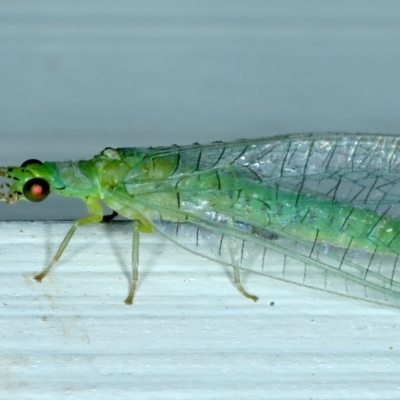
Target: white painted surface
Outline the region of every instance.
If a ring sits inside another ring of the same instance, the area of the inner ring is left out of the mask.
[[[142,235],[141,249],[140,282],[133,307],[122,303],[128,289],[130,262],[130,226],[118,224],[82,227],[73,239],[64,256],[52,273],[40,284],[31,278],[50,261],[70,223],[48,223],[10,222],[0,224],[0,277],[2,284],[0,307],[0,398],[31,399],[101,398],[136,399],[175,399],[180,398],[213,399],[249,398],[272,399],[397,399],[400,388],[399,352],[400,348],[399,310],[281,283],[256,276],[249,276],[245,283],[247,288],[261,297],[257,304],[244,299],[233,286],[230,273],[219,265],[191,254],[165,241],[157,235]]]

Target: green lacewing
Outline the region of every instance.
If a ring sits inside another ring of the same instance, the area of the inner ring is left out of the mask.
[[[0,186],[0,200],[10,204],[19,200],[42,201],[52,192],[64,196],[80,198],[86,205],[90,214],[75,221],[48,267],[35,277],[40,282],[59,259],[79,225],[99,223],[119,214],[133,221],[132,281],[125,303],[132,304],[138,278],[139,235],[158,231],[175,243],[197,254],[233,267],[234,280],[240,292],[246,297],[257,301],[257,296],[247,293],[240,281],[240,269],[246,269],[265,276],[298,284],[393,306],[400,306],[400,136],[375,134],[313,133],[287,135],[249,140],[151,148],[107,148],[89,160],[58,162],[41,162],[32,158],[21,165],[0,168],[0,175],[10,180]],[[101,201],[115,211],[112,216],[105,218]]]

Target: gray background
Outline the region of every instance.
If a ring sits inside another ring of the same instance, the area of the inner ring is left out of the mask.
[[[89,158],[107,146],[151,146],[238,139],[305,131],[398,132],[399,123],[400,63],[400,4],[396,1],[217,1],[113,1],[19,1],[0,2],[0,165],[17,165],[29,158],[56,160]],[[22,203],[12,207],[0,203],[0,219],[74,219],[87,213],[79,201],[52,196],[41,204]]]

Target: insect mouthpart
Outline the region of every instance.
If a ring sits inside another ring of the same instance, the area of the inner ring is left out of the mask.
[[[11,192],[11,186],[9,183],[5,182],[1,184],[0,185],[0,202],[5,202],[9,204],[12,204],[19,200],[19,199],[22,194],[22,193],[15,192]]]
[[[12,204],[19,200],[23,194],[22,192],[15,190],[12,189],[12,185],[8,182],[4,182],[0,184],[0,202],[5,202],[9,204]],[[4,177],[9,179],[13,179],[12,178],[9,173],[10,172],[8,168],[0,168],[0,177]]]

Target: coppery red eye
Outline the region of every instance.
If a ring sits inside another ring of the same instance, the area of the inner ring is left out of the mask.
[[[34,164],[43,164],[40,160],[34,159],[29,159],[27,160],[21,164],[21,167],[26,167],[27,165]]]
[[[26,198],[30,201],[35,202],[39,202],[43,200],[47,197],[50,192],[50,187],[47,181],[41,178],[33,178],[25,183],[23,189],[23,193]]]

